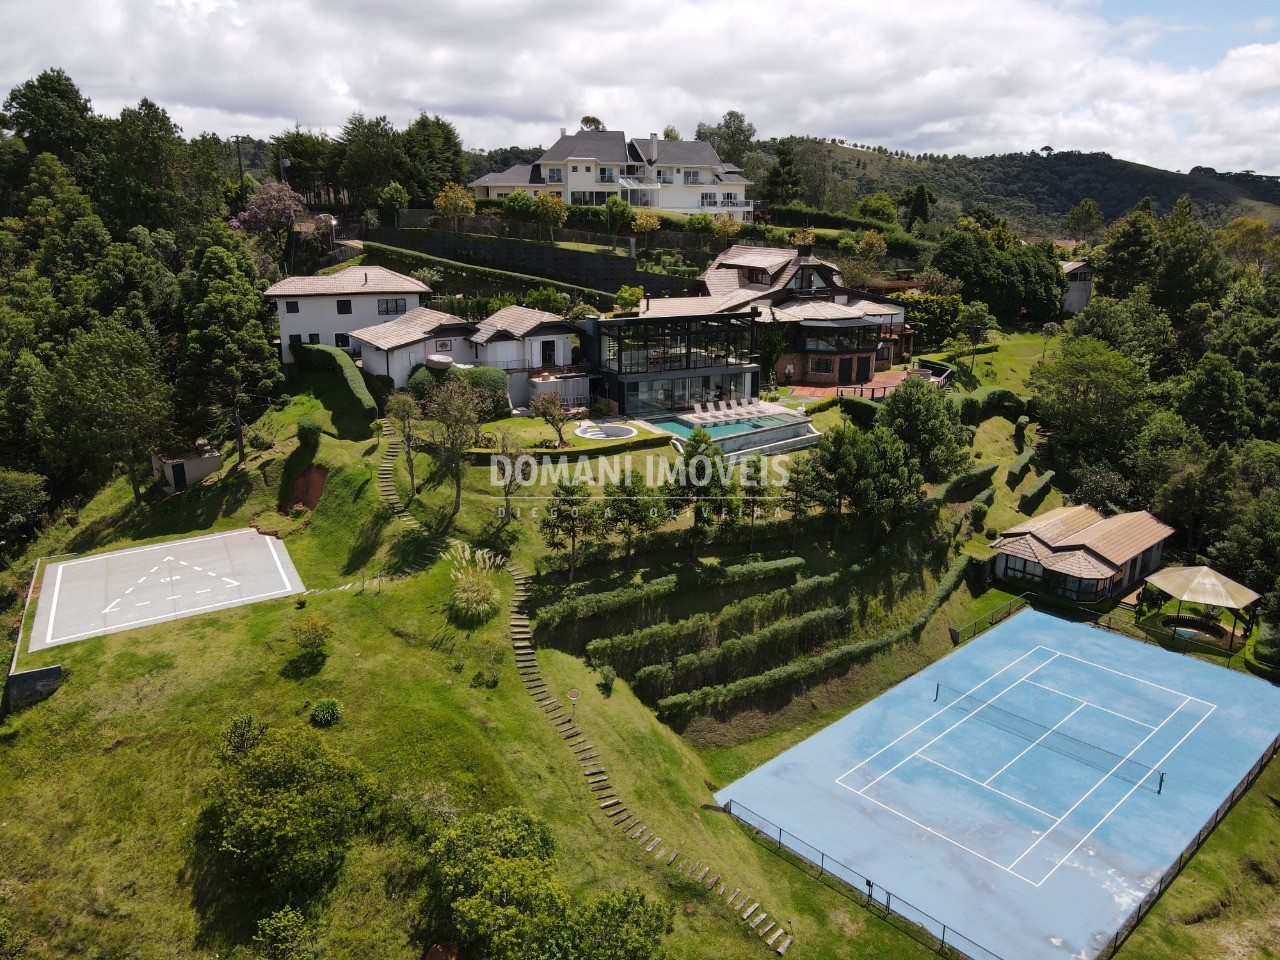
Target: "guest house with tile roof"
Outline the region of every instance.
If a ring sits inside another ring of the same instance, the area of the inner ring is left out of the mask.
[[[709,143],[698,141],[671,141],[652,134],[646,139],[627,139],[622,131],[581,131],[569,135],[562,127],[560,138],[535,163],[514,166],[503,172],[486,174],[468,185],[477,198],[502,198],[519,189],[534,196],[548,190],[560,194],[569,205],[603,206],[609,196],[618,196],[630,205],[683,214],[704,213],[728,215],[743,222],[752,219],[752,202],[745,198],[750,183],[737,166],[723,162]]]
[[[265,291],[266,296],[274,299],[279,320],[282,364],[294,362],[291,345],[297,343],[325,344],[347,350],[353,349],[350,336],[352,330],[399,317],[419,305],[430,291],[427,285],[417,280],[382,267],[361,265],[347,268],[327,275],[288,277],[274,284]]]
[[[1162,565],[1163,544],[1175,531],[1144,510],[1105,517],[1088,505],[1060,507],[1004,531],[996,543],[995,574],[1002,579],[1040,584],[1051,592],[1079,602],[1093,602],[1117,596]]]

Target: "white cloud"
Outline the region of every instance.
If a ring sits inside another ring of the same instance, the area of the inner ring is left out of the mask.
[[[923,151],[976,154],[1040,148],[1096,150],[1173,169],[1197,165],[1280,172],[1280,43],[1258,43],[1255,28],[1216,62],[1182,69],[1151,59],[1153,41],[1171,32],[1198,28],[1169,20],[1109,22],[1098,5],[1077,0],[941,0],[907,3],[740,0],[615,0],[564,0],[554,6],[514,0],[344,2],[337,0],[55,0],[56,17],[47,2],[8,0],[0,14],[0,90],[54,65],[65,68],[104,113],[148,96],[165,106],[190,135],[206,129],[267,135],[294,124],[335,132],[352,110],[387,114],[401,126],[422,110],[452,118],[469,146],[546,145],[586,112],[639,137],[673,122],[686,134],[729,109],[741,109],[765,136],[806,133]]]

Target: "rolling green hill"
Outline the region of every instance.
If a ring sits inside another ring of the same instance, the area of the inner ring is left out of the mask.
[[[967,206],[981,204],[1007,219],[1015,230],[1035,236],[1066,236],[1066,213],[1086,196],[1097,200],[1109,221],[1125,213],[1146,196],[1153,198],[1159,211],[1167,211],[1182,194],[1190,195],[1204,219],[1216,227],[1239,215],[1259,217],[1280,227],[1280,180],[1251,174],[1229,174],[1198,167],[1190,173],[1173,172],[1116,158],[1104,153],[1058,152],[1048,156],[1026,153],[971,157],[933,157],[920,160],[830,143],[823,145],[829,153],[833,177],[851,182],[860,196],[882,190],[894,195],[918,183],[927,183],[940,199],[934,215],[950,219]]]

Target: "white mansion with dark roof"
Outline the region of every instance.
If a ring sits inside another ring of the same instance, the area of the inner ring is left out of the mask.
[[[468,184],[477,198],[502,198],[519,189],[535,196],[546,190],[558,193],[571,205],[602,207],[609,196],[619,196],[633,207],[646,207],[683,214],[724,213],[744,221],[751,220],[752,202],[746,199],[746,189],[751,185],[739,167],[723,162],[709,143],[698,141],[670,141],[651,133],[647,140],[627,139],[622,131],[581,131],[567,136],[562,127],[560,139],[534,163],[514,166],[504,172],[487,174]]]

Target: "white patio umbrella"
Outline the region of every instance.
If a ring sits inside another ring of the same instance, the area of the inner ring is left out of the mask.
[[[1178,613],[1184,600],[1210,606],[1240,610],[1261,598],[1259,594],[1206,566],[1165,568],[1147,577],[1146,582],[1179,600]],[[1233,612],[1233,621],[1239,620]],[[1235,627],[1233,622],[1232,637]]]

